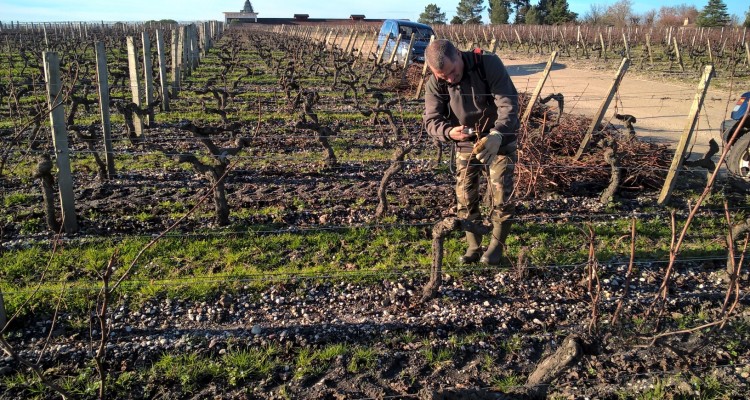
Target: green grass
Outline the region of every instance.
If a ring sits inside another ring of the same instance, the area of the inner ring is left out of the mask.
[[[32,201],[36,200],[39,196],[35,194],[23,193],[10,193],[2,197],[2,203],[4,207],[10,207],[20,205],[27,205],[32,203]]]
[[[428,364],[433,368],[438,368],[445,364],[451,362],[454,355],[454,350],[449,348],[441,347],[434,347],[429,345],[419,350],[423,356]]]
[[[236,225],[227,229],[246,231],[242,234],[174,237],[164,238],[146,252],[121,290],[138,298],[162,294],[192,299],[204,299],[218,292],[248,285],[256,289],[293,276],[337,275],[352,281],[378,281],[384,273],[396,271],[426,273],[431,263],[430,240],[426,229],[403,227],[377,229],[357,228],[337,230],[264,234],[255,231],[274,227]],[[11,313],[32,292],[47,264],[46,280],[32,305],[39,310],[49,308],[64,281],[77,290],[66,297],[66,307],[86,303],[86,296],[98,289],[97,275],[114,251],[118,252],[118,265],[127,266],[150,239],[139,236],[84,244],[68,244],[60,248],[50,262],[50,250],[39,246],[5,251],[0,256],[0,284],[6,295],[6,305]],[[509,254],[517,254],[521,246],[530,246],[530,260],[533,265],[572,265],[586,261],[588,252],[584,227],[577,223],[516,223],[508,240]],[[724,256],[720,221],[716,217],[702,216],[697,218],[680,257]],[[665,259],[669,253],[669,224],[662,217],[637,223],[637,259]],[[597,257],[601,260],[626,257],[629,253],[629,220],[623,220],[591,223],[597,235]],[[303,211],[310,207],[304,200],[298,199],[283,207],[272,206],[234,211],[237,216],[267,215],[280,224],[287,209]],[[465,246],[460,234],[454,233],[445,241],[444,267],[448,270],[455,267],[455,261]],[[191,205],[164,200],[157,206],[173,220],[182,216]],[[42,216],[29,215],[16,222],[24,232],[44,231]],[[132,218],[143,221],[152,220],[151,210],[144,210]],[[370,207],[365,198],[353,202],[354,207]],[[30,196],[13,196],[9,202],[27,201]],[[705,316],[696,315],[695,321],[705,320]],[[118,267],[116,276],[126,270]]]
[[[357,347],[352,353],[350,361],[347,367],[347,371],[353,373],[359,373],[365,371],[373,371],[377,363],[379,353],[374,347]]]
[[[222,363],[227,371],[228,381],[230,385],[235,386],[239,385],[245,380],[251,378],[258,378],[263,379],[269,377],[274,370],[280,363],[278,357],[280,349],[272,345],[262,348],[254,348],[235,350],[231,350],[222,356]]]
[[[203,386],[203,384],[215,379],[224,377],[226,372],[218,362],[202,357],[194,353],[190,353],[178,355],[164,354],[152,367],[150,373],[151,379],[179,383],[184,391],[190,393]]]
[[[524,384],[525,380],[523,377],[516,375],[506,375],[502,376],[496,377],[492,379],[492,385],[493,389],[506,393],[511,390]]]

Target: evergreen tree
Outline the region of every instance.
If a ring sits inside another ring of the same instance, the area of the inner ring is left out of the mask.
[[[489,15],[491,24],[507,24],[509,20],[510,10],[510,0],[489,0]]]
[[[460,0],[457,7],[457,13],[456,17],[460,18],[464,24],[482,24],[482,19],[481,14],[485,8],[483,5],[484,0]]]
[[[750,28],[750,7],[746,13],[745,18],[746,16],[743,26],[749,28]]]
[[[453,17],[450,22],[451,25],[459,25],[464,23],[464,21],[457,15]]]
[[[525,14],[525,24],[532,25],[538,25],[543,23],[542,19],[543,17],[539,10],[536,6],[532,6],[528,8]]]
[[[575,21],[577,17],[577,14],[570,11],[567,0],[539,0],[539,4],[535,7],[538,14],[538,20],[543,24],[561,24]]]
[[[562,24],[575,21],[577,17],[577,13],[571,12],[567,0],[546,0],[546,9],[544,11],[544,23],[553,25]],[[545,0],[540,0],[540,5],[538,6],[541,10],[541,5]]]
[[[723,0],[709,0],[703,11],[699,14],[696,22],[698,26],[703,27],[725,26],[730,23],[730,18],[727,9],[727,7]]]
[[[426,6],[424,11],[420,15],[418,21],[420,23],[431,25],[442,25],[446,24],[446,14],[442,12],[439,7],[435,4],[430,3]]]
[[[530,0],[509,0],[514,10],[514,23],[521,24],[525,23],[525,15],[530,7]]]

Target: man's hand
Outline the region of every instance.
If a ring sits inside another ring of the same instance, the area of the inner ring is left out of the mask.
[[[473,151],[476,155],[477,159],[484,164],[488,165],[491,164],[494,159],[497,155],[498,151],[501,146],[503,137],[502,138],[502,133],[492,130],[489,135],[479,141],[474,147]]]
[[[457,126],[452,128],[449,134],[450,138],[455,141],[459,142],[463,141],[467,141],[472,139],[476,136],[473,134],[468,134],[464,133],[465,126]]]

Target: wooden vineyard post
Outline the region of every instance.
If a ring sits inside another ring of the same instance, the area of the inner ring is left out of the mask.
[[[336,28],[335,33],[331,42],[331,48],[334,49],[336,48],[339,34],[339,30],[337,29]]]
[[[597,112],[594,116],[585,136],[580,145],[578,150],[573,159],[575,160],[579,160],[591,139],[595,130],[597,130],[614,96],[618,89],[619,85],[629,66],[630,60],[624,57],[613,82],[605,99],[600,106]]]
[[[191,76],[192,69],[192,65],[190,60],[191,44],[191,38],[189,26],[183,25],[181,28],[180,38],[182,47],[180,66],[181,64],[181,72],[182,76],[187,77]]]
[[[148,109],[152,105],[154,100],[153,77],[153,68],[151,56],[151,46],[148,32],[142,32],[143,54],[144,79],[145,89],[145,105]],[[155,122],[155,116],[152,108],[151,107],[146,119],[146,125],[149,126]]]
[[[167,73],[165,61],[166,56],[165,55],[164,38],[161,30],[156,30],[157,49],[159,60],[160,93],[161,95],[161,109],[164,111],[170,111],[169,100],[169,95],[167,79]]]
[[[538,99],[541,91],[545,83],[558,54],[555,50],[551,55],[540,79],[527,105],[521,120],[522,125],[527,123],[534,106]]]
[[[366,52],[365,51],[365,45],[370,37],[370,36],[369,32],[363,32],[362,35],[362,43],[360,43],[358,47],[356,40],[354,43],[354,47],[352,47],[352,55],[354,55],[354,51],[356,50],[357,51],[357,55],[355,57],[354,63],[357,63],[362,56],[362,53]]]
[[[522,41],[520,36],[516,29],[514,29],[514,32],[516,36],[518,42],[519,50],[522,46]]]
[[[399,35],[398,35],[392,51],[389,58],[388,63],[388,65],[392,64],[394,61],[398,52],[402,38],[403,34],[399,32]]]
[[[45,79],[47,83],[47,99],[50,112],[50,118],[56,163],[58,170],[58,183],[60,192],[63,226],[66,233],[74,233],[78,231],[77,219],[75,211],[73,184],[70,165],[68,139],[63,102],[59,66],[59,58],[56,52],[43,52],[43,58],[45,73]]]
[[[497,43],[498,43],[497,39],[493,37],[493,38],[490,43],[490,47],[489,51],[494,54],[496,54],[497,48]]]
[[[383,43],[383,45],[380,50],[378,56],[376,60],[376,65],[379,65],[382,61],[382,60],[385,50],[387,44],[390,40],[391,36],[391,33],[389,32]]]
[[[353,46],[352,45],[351,53],[353,57],[353,61],[352,66],[356,66],[360,61],[363,51],[364,47],[367,42],[369,36],[368,32],[364,32],[362,43],[361,42],[360,46],[356,46],[356,39],[355,37],[355,42]],[[355,55],[354,51],[356,50],[357,51],[356,55]]]
[[[172,93],[171,93],[174,98],[177,98],[180,88],[179,89],[180,79],[180,67],[179,63],[180,45],[180,38],[179,40],[180,29],[172,29],[171,47],[172,77]]]
[[[345,45],[343,48],[343,52],[346,53],[347,53],[350,45],[353,39],[355,34],[355,30],[353,29],[352,29],[348,37]]]
[[[103,139],[105,151],[105,157],[107,168],[107,178],[112,179],[115,173],[114,154],[111,136],[111,128],[109,104],[109,95],[108,76],[105,47],[103,42],[96,42],[95,46],[98,84],[98,92],[100,104],[100,109],[102,121]]]
[[[191,23],[190,28],[190,47],[191,51],[190,54],[191,68],[191,72],[198,68],[199,62],[199,57],[198,36],[197,25]]]
[[[415,33],[412,33],[410,40],[409,45],[406,56],[403,63],[403,72],[402,77],[405,77],[406,73],[406,71],[408,67],[412,52],[412,49],[415,41],[416,35]]]
[[[127,43],[130,85],[133,103],[137,106],[141,108],[141,98],[140,83],[138,71],[137,56],[135,48],[134,38],[131,36],[127,36]],[[133,115],[133,121],[135,128],[135,132],[138,137],[143,137],[143,122],[139,114],[134,112]]]
[[[707,43],[707,50],[709,58],[709,63],[712,64],[714,63],[712,51],[711,47],[711,43],[710,38],[707,37],[706,39]]]
[[[653,67],[654,63],[653,58],[653,54],[650,39],[651,39],[651,35],[650,34],[646,34],[646,45],[648,53],[650,64],[651,67]]]
[[[599,36],[600,42],[603,56],[605,61],[607,61],[606,48],[602,33],[600,31]]]
[[[359,37],[359,32],[357,31],[353,31],[353,35],[350,37],[350,41],[347,44],[345,51],[346,54],[353,55],[354,48],[356,47],[356,42]]]
[[[625,33],[623,31],[623,34],[622,34],[625,51],[625,57],[629,59],[631,58],[630,50],[628,41]]]
[[[362,33],[362,43],[360,43],[358,47],[356,38],[354,41],[354,46],[352,46],[352,56],[354,56],[354,63],[356,64],[359,59],[362,58],[362,53],[364,53],[365,45],[366,42],[367,44],[367,39],[371,36],[366,31]],[[355,50],[357,55],[355,57]]]
[[[682,72],[684,72],[684,66],[681,57],[676,37],[673,37],[675,56],[678,63]]]
[[[367,52],[365,54],[365,61],[368,62],[370,61],[370,55],[373,54],[373,60],[374,62],[377,56],[377,55],[372,53],[374,48],[377,52],[377,48],[378,36],[379,36],[378,32],[374,32],[373,37],[369,44]]]
[[[745,48],[747,60],[748,65],[750,65],[750,45],[747,41],[745,44]]]
[[[423,68],[421,74],[421,78],[414,96],[414,100],[415,100],[419,99],[423,87],[426,80],[425,77],[426,77],[428,66],[426,58],[423,65]],[[431,35],[430,42],[431,44],[435,39],[435,35]]]
[[[204,22],[202,26],[202,36],[201,34],[202,42],[202,58],[206,58],[204,57],[207,56],[209,51],[211,47],[211,39],[209,38],[208,31],[208,22]]]
[[[328,41],[333,32],[333,30],[329,30],[325,35],[323,39],[323,44],[326,48],[328,45]]]
[[[709,84],[713,75],[713,66],[708,64],[704,69],[688,118],[673,158],[666,180],[659,197],[658,204],[663,205],[668,202],[675,184],[678,172],[682,165],[687,147],[691,140],[693,132],[697,123],[699,113],[702,107]]]

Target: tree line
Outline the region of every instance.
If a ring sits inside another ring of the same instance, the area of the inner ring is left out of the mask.
[[[507,24],[552,25],[575,23],[612,26],[642,25],[679,26],[686,24],[693,24],[700,27],[710,27],[742,25],[750,28],[750,6],[745,14],[743,23],[739,16],[729,14],[724,0],[706,0],[706,4],[701,11],[692,5],[684,4],[673,6],[662,6],[658,9],[652,9],[640,14],[633,12],[633,0],[619,0],[612,4],[591,3],[588,11],[580,16],[569,8],[568,0],[537,0],[534,5],[531,0],[486,0],[459,0],[454,17],[450,20],[450,24],[483,24],[483,14],[486,10],[490,24]],[[439,25],[448,23],[445,13],[435,3],[429,3],[420,15],[417,22],[433,25]]]

